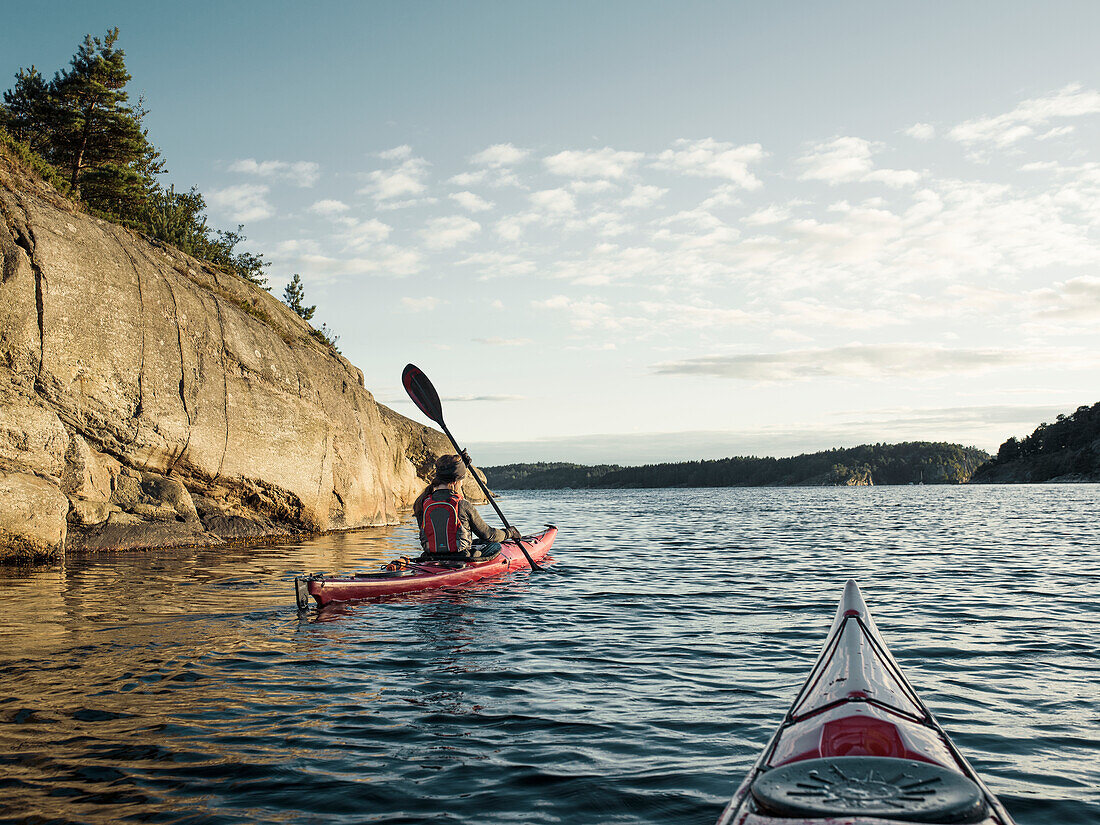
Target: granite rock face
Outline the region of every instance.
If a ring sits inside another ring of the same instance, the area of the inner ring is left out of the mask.
[[[424,473],[438,454],[451,451],[443,435],[380,406],[363,386],[363,373],[310,333],[311,327],[266,291],[116,225],[88,216],[0,152],[0,483],[19,494],[0,496],[0,557],[56,554],[64,550],[199,544],[292,533],[394,523],[423,486]],[[44,502],[42,512],[49,525],[26,523],[24,506],[36,496]],[[65,516],[56,524],[60,500],[65,502]]]
[[[67,516],[70,501],[55,485],[32,474],[24,473],[2,473],[0,479],[0,545],[6,547],[9,555],[25,558],[54,555],[62,551],[67,533]]]

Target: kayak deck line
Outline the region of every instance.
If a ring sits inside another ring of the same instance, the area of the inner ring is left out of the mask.
[[[721,815],[717,825],[903,825],[911,822],[986,825],[1015,825],[999,800],[992,794],[914,690],[881,637],[855,581],[849,579],[822,651],[771,739]]]
[[[330,603],[379,598],[426,590],[459,586],[512,572],[531,569],[527,556],[537,562],[548,555],[557,533],[557,528],[549,524],[545,530],[537,534],[503,542],[499,553],[484,561],[474,560],[461,565],[451,560],[414,562],[410,569],[344,576],[327,576],[318,574],[295,578],[296,602],[299,610],[307,609],[312,598],[320,608]]]

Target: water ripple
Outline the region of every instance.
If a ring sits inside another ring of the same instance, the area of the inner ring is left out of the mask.
[[[1022,825],[1100,822],[1100,647],[1100,487],[1058,487],[516,492],[501,503],[518,525],[559,524],[553,575],[522,573],[469,588],[295,614],[290,580],[302,571],[362,571],[416,548],[410,525],[329,536],[300,544],[242,550],[190,550],[110,554],[26,571],[0,582],[7,610],[0,636],[0,822],[327,823],[711,823],[778,723],[817,653],[846,577],[857,577],[885,637],[914,685]]]

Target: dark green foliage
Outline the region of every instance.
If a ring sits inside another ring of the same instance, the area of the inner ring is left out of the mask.
[[[486,468],[482,468],[489,480],[490,486],[500,489],[569,489],[593,486],[597,480],[608,473],[622,469],[619,465],[604,465],[588,466],[572,463],[536,463],[532,464],[515,464]]]
[[[205,201],[194,186],[187,192],[176,192],[173,185],[166,190],[158,191],[149,198],[145,227],[150,236],[198,258],[203,258],[212,233],[206,222]]]
[[[335,334],[323,323],[320,328],[312,329],[309,334],[332,349],[336,354],[341,353],[336,344],[340,336]]]
[[[47,146],[48,129],[47,124],[49,93],[49,86],[33,64],[28,70],[20,69],[16,75],[15,84],[12,89],[4,92],[4,106],[0,111],[1,124],[16,141],[22,142],[33,152],[41,154]]]
[[[288,283],[284,289],[284,302],[298,315],[304,320],[309,321],[313,316],[316,309],[315,305],[308,307],[304,306],[304,290],[299,273],[294,273],[291,282]]]
[[[0,145],[4,146],[13,156],[19,160],[26,169],[49,183],[59,192],[64,194],[69,192],[68,182],[60,172],[36,153],[24,142],[15,139],[4,127],[0,124]],[[0,106],[0,123],[3,119],[4,108]]]
[[[151,237],[173,246],[188,254],[221,267],[259,286],[265,287],[267,280],[263,270],[270,264],[262,259],[262,255],[234,251],[236,245],[246,239],[242,234],[243,226],[239,226],[237,231],[214,230],[208,226],[204,199],[194,186],[187,192],[178,192],[171,186],[166,190],[158,190],[149,197],[144,215],[143,228]]]
[[[92,213],[138,230],[262,287],[268,282],[263,270],[269,265],[260,254],[234,251],[245,238],[242,225],[235,231],[211,229],[207,224],[204,199],[194,188],[185,193],[162,189],[156,181],[165,168],[142,123],[146,113],[142,100],[131,106],[125,88],[131,77],[125,67],[123,50],[117,48],[119,30],[114,27],[101,39],[87,36],[68,66],[47,83],[35,67],[18,71],[13,88],[4,93],[4,105],[0,109],[0,137],[27,166],[60,189],[82,199]]]
[[[1100,480],[1100,401],[1092,406],[1083,405],[1069,415],[1059,414],[1054,423],[1041,423],[1032,434],[1021,439],[1009,438],[1000,446],[997,456],[981,467],[974,475],[974,481],[1023,482],[1041,482],[1062,476],[1072,476]]]
[[[125,223],[135,222],[143,211],[147,196],[157,189],[155,177],[163,171],[163,165],[142,124],[146,112],[141,103],[136,106],[129,105],[125,87],[131,78],[125,67],[124,52],[116,47],[119,32],[117,28],[108,31],[102,40],[88,35],[72,59],[70,67],[59,71],[47,87],[45,100],[41,102],[44,111],[45,155],[53,164],[67,173],[72,191],[94,209]]]
[[[670,463],[632,467],[607,466],[589,467],[573,464],[538,464],[483,468],[491,486],[501,489],[702,487],[881,484],[964,483],[989,456],[983,451],[946,443],[913,442],[892,445],[878,444],[782,458],[736,457],[716,460]]]
[[[238,225],[237,231],[215,230],[211,245],[211,251],[206,260],[223,267],[256,285],[269,290],[264,272],[270,263],[263,260],[263,255],[246,252],[233,252],[236,245],[247,239],[242,233],[244,225]]]

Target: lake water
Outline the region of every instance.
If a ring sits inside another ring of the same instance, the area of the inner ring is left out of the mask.
[[[69,560],[62,566],[4,571],[0,586],[0,822],[321,823],[711,823],[769,737],[814,661],[847,577],[857,578],[882,633],[914,686],[1021,825],[1100,823],[1100,485],[1052,486],[509,492],[500,503],[513,522],[532,533],[547,521],[559,525],[553,574],[517,574],[474,589],[296,614],[291,583],[297,573],[365,570],[416,545],[410,524],[263,548],[115,554]]]

